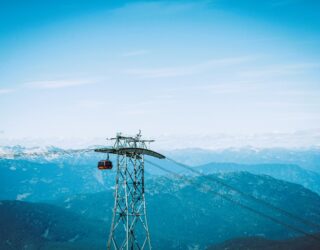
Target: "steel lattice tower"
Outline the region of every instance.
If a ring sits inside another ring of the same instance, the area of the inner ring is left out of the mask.
[[[107,245],[107,249],[125,249],[129,250],[138,249],[151,249],[150,235],[148,227],[146,209],[144,179],[144,155],[148,155],[162,159],[164,156],[148,149],[146,144],[153,141],[151,140],[141,140],[141,133],[140,133],[134,137],[127,136],[123,136],[119,133],[115,138],[110,138],[115,141],[113,148],[98,149],[97,152],[103,152],[117,155],[117,169],[115,191],[114,195],[115,199],[113,211],[113,216]]]

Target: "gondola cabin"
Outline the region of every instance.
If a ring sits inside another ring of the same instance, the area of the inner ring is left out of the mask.
[[[107,160],[102,160],[98,162],[98,169],[101,170],[107,170],[112,169],[113,166],[111,161]]]

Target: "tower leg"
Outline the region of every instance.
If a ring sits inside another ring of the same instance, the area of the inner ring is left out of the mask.
[[[118,155],[117,164],[117,172],[115,194],[115,202],[113,212],[113,217],[109,237],[107,249],[109,250],[114,249],[128,250],[141,249],[151,249],[150,237],[147,220],[146,208],[144,190],[144,161],[143,156],[137,155],[128,157],[124,155]]]

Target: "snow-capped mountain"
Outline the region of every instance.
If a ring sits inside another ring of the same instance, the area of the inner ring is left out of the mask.
[[[105,158],[104,154],[94,152],[90,149],[100,146],[87,148],[80,150],[67,150],[55,147],[40,147],[27,148],[19,146],[0,147],[0,155],[7,157],[0,159],[0,185],[2,189],[1,198],[8,199],[29,200],[34,201],[55,199],[61,195],[91,192],[97,192],[112,188],[114,183],[115,170],[104,172],[98,171],[96,167],[98,161]],[[314,191],[319,193],[319,174],[303,168],[317,169],[320,159],[320,152],[316,149],[300,150],[276,149],[264,149],[242,148],[217,151],[198,149],[187,149],[163,152],[168,156],[189,165],[196,165],[200,163],[207,164],[214,162],[212,166],[203,166],[198,168],[208,174],[218,172],[247,171],[257,174],[265,174],[288,181],[300,184]],[[175,172],[187,173],[184,169],[168,161],[150,159]],[[165,173],[146,163],[146,176],[161,175]],[[239,163],[233,165],[229,162]],[[111,160],[115,159],[111,155]]]
[[[291,164],[298,165],[303,168],[317,172],[320,172],[320,147],[300,148],[265,148],[243,147],[241,148],[230,148],[218,150],[210,150],[198,148],[178,149],[179,150],[164,151],[165,155],[192,166],[207,164],[211,162],[220,162],[218,163],[228,162],[246,164],[266,164],[270,163],[287,164]]]

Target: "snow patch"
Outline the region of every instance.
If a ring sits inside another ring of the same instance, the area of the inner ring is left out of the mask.
[[[29,180],[29,183],[32,184],[37,184],[38,182],[38,178],[32,178],[33,179]]]
[[[69,197],[65,200],[63,201],[66,203],[71,201],[71,198]]]
[[[24,193],[22,194],[18,194],[16,198],[16,200],[19,200],[20,201],[26,198],[32,194],[30,193]]]
[[[43,238],[48,239],[49,232],[49,228],[48,227],[42,235]]]
[[[41,180],[41,182],[48,184],[52,183],[53,181],[54,180],[43,178],[39,179]]]
[[[68,240],[69,242],[73,242],[79,238],[79,237],[78,233],[76,236]]]
[[[85,214],[86,213],[88,209],[85,209],[81,211],[81,214]]]

